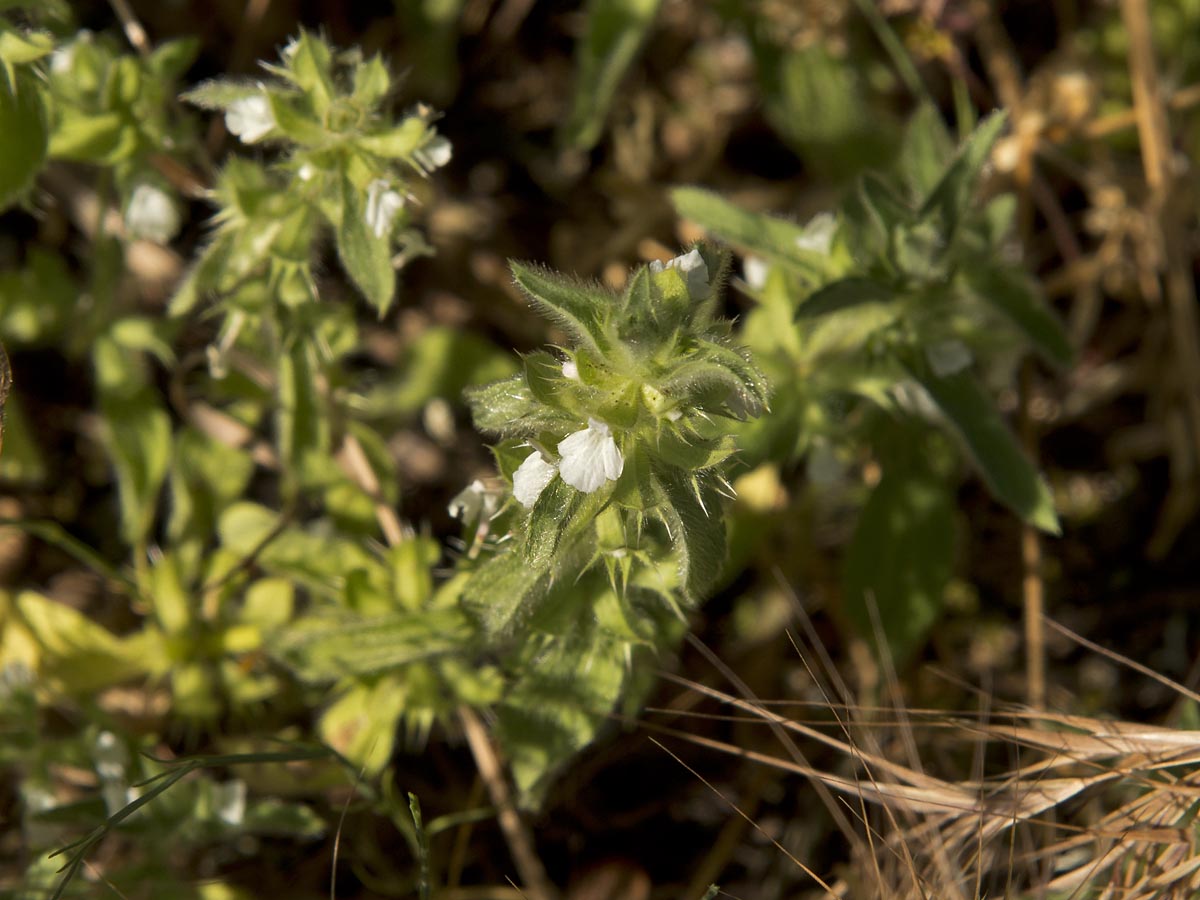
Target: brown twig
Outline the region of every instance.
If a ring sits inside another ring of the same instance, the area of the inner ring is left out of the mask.
[[[1138,112],[1137,107],[1093,119],[1083,130],[1082,135],[1089,139],[1101,139],[1120,131],[1136,126],[1138,122]],[[1166,101],[1172,111],[1179,112],[1200,104],[1200,84],[1194,84],[1180,89],[1169,96]]]
[[[458,715],[481,777],[498,814],[498,821],[523,884],[524,889],[531,900],[554,900],[557,892],[535,851],[533,840],[515,805],[497,752],[485,727],[474,710],[464,706],[459,708]]]
[[[395,511],[383,496],[378,478],[359,441],[353,434],[347,434],[343,440],[342,446],[336,457],[337,462],[343,470],[368,496],[372,500],[376,518],[389,546],[395,546],[404,540],[406,530]]]
[[[977,5],[981,12],[978,42],[989,75],[1001,100],[1011,111],[1015,130],[1020,140],[1020,155],[1014,174],[1018,205],[1017,223],[1022,247],[1028,247],[1033,225],[1033,188],[1035,177],[1036,150],[1040,132],[1040,117],[1033,111],[1023,116],[1022,103],[1025,93],[1016,53],[994,7],[990,3]],[[1033,526],[1027,523],[1022,525],[1020,543],[1026,666],[1027,701],[1033,709],[1043,709],[1046,695],[1045,675],[1044,590],[1040,536]],[[1021,367],[1018,415],[1020,432],[1026,449],[1036,460],[1036,435],[1029,407],[1032,373],[1031,364],[1027,361]]]
[[[1121,0],[1121,10],[1129,45],[1128,64],[1131,78],[1143,168],[1148,188],[1147,220],[1157,226],[1152,238],[1160,246],[1164,269],[1164,289],[1171,342],[1187,436],[1180,459],[1172,459],[1173,469],[1183,484],[1175,484],[1151,542],[1150,555],[1164,554],[1184,521],[1195,511],[1197,457],[1200,453],[1200,336],[1196,312],[1196,292],[1184,238],[1189,211],[1182,205],[1189,202],[1175,189],[1177,182],[1167,110],[1159,86],[1148,8],[1144,0]]]
[[[1021,533],[1022,590],[1026,652],[1026,693],[1028,705],[1035,710],[1044,709],[1046,700],[1046,676],[1044,618],[1045,610],[1045,587],[1042,575],[1043,555],[1039,534],[1033,526],[1024,523]],[[1033,382],[1032,362],[1027,358],[1021,365],[1019,376],[1019,412],[1020,436],[1026,451],[1036,458],[1037,439],[1036,426],[1030,413],[1030,405]]]
[[[141,56],[147,57],[152,53],[146,31],[137,19],[127,0],[109,0],[110,5],[120,22],[128,41]]]

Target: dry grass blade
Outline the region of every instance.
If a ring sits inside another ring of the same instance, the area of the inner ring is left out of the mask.
[[[1200,808],[1200,732],[1027,709],[1006,709],[989,713],[997,722],[969,712],[960,715],[892,708],[892,715],[877,707],[857,706],[845,697],[820,711],[802,703],[790,711],[806,710],[804,722],[782,714],[783,704],[769,704],[668,675],[703,698],[733,709],[733,719],[757,718],[776,733],[784,732],[832,751],[844,759],[826,770],[795,757],[784,758],[651,723],[646,728],[802,777],[845,798],[861,832],[850,844],[852,878],[835,886],[841,895],[867,884],[886,898],[974,897],[1053,891],[1060,896],[1141,900],[1194,896],[1200,889],[1200,841],[1195,824]],[[965,760],[954,746],[976,750],[974,772],[933,773],[923,764],[902,764],[886,746],[917,746],[917,740],[934,740],[940,760]],[[1052,622],[1050,626],[1126,666],[1171,686],[1189,700],[1193,692]],[[1008,770],[982,769],[984,745],[1019,757],[1020,765]],[[869,817],[866,803],[882,811],[880,820]]]

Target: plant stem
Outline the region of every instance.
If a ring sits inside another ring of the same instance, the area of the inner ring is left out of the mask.
[[[475,711],[465,706],[459,708],[459,717],[481,777],[498,814],[498,820],[524,888],[530,900],[554,900],[558,894],[536,853],[531,835],[514,804],[498,754],[485,728]]]

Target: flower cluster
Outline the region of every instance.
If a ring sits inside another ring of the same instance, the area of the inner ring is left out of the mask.
[[[623,473],[624,459],[607,424],[590,417],[587,427],[568,436],[558,444],[559,462],[548,461],[540,450],[534,449],[513,475],[513,494],[524,507],[532,507],[542,492],[557,474],[570,486],[584,493],[593,493],[607,481],[616,481]]]
[[[410,183],[450,163],[452,145],[433,128],[434,111],[420,103],[397,119],[385,107],[393,91],[393,79],[380,57],[365,58],[360,51],[337,51],[311,32],[302,32],[282,49],[278,63],[262,66],[273,77],[255,82],[221,80],[209,81],[183,95],[187,101],[222,114],[227,131],[245,145],[262,145],[278,152],[273,164],[261,165],[242,160],[225,168],[214,194],[222,206],[219,232],[210,253],[238,286],[251,285],[250,271],[266,269],[273,292],[290,305],[315,296],[315,283],[300,247],[317,239],[321,223],[333,230],[339,258],[353,283],[382,314],[395,297],[395,268],[425,245],[409,227]],[[285,245],[273,249],[264,236]],[[203,262],[196,269],[201,274],[211,271]]]
[[[766,405],[766,387],[757,369],[729,339],[728,324],[714,314],[726,257],[701,244],[670,261],[655,262],[634,272],[621,295],[522,265],[514,265],[515,279],[536,307],[563,329],[572,340],[556,353],[541,351],[527,355],[523,374],[469,393],[478,428],[504,438],[496,449],[502,472],[511,478],[513,499],[525,513],[516,526],[538,535],[551,530],[587,534],[587,519],[610,507],[620,514],[606,554],[638,552],[646,521],[661,523],[667,550],[678,558],[685,594],[697,597],[720,566],[724,538],[720,518],[707,513],[719,504],[713,490],[726,487],[721,468],[735,449],[730,421],[758,414]],[[701,567],[688,543],[707,530],[710,559]]]

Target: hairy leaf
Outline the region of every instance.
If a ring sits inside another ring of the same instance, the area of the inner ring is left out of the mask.
[[[563,328],[574,338],[598,353],[610,344],[604,329],[609,312],[618,301],[611,293],[595,285],[590,285],[539,267],[513,262],[510,265],[516,282],[538,309]]]
[[[926,389],[937,405],[960,434],[993,494],[1026,521],[1049,533],[1060,533],[1052,495],[1035,467],[1020,447],[989,396],[970,373],[966,370],[944,377],[935,376],[922,356],[912,354],[903,361],[909,371]]]
[[[901,665],[917,650],[942,611],[944,589],[952,573],[955,547],[954,509],[944,481],[923,473],[908,470],[884,474],[860,514],[857,529],[843,560],[844,611],[860,634],[872,641],[877,634],[871,608],[877,611],[879,625],[895,662]]]
[[[577,48],[574,96],[571,113],[564,126],[564,137],[567,144],[581,150],[591,149],[597,142],[620,80],[633,61],[655,17],[661,0],[590,0],[587,6],[585,33]]]
[[[664,499],[662,504],[655,512],[663,522],[679,558],[680,576],[686,593],[693,602],[701,600],[716,581],[726,556],[726,543],[724,519],[719,495],[707,480],[675,470],[658,469],[655,475]]]
[[[1069,366],[1072,362],[1074,354],[1068,338],[1059,319],[1050,309],[1033,281],[1021,272],[979,261],[974,261],[965,267],[966,280],[971,290],[981,299],[998,310],[1019,328],[1041,356],[1054,365]]]
[[[802,247],[807,236],[805,229],[785,219],[746,211],[716,194],[699,188],[682,187],[672,190],[672,198],[676,208],[681,215],[694,221],[718,237],[786,266],[797,274],[816,283],[824,281],[830,270],[829,258],[824,254]]]

